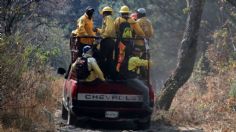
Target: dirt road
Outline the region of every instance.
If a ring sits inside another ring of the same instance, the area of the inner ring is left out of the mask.
[[[56,128],[58,132],[180,132],[203,132],[203,130],[198,128],[184,127],[178,127],[162,125],[158,124],[159,123],[152,122],[151,127],[147,130],[137,130],[139,131],[132,130],[134,126],[134,124],[129,122],[113,123],[115,122],[93,122],[95,121],[79,122],[75,125],[77,126],[66,125],[66,120],[63,120],[61,117],[61,112],[62,111],[58,110],[55,112],[55,116]]]

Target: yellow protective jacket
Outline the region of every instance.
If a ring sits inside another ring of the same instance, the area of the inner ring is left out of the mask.
[[[132,29],[133,30],[134,30],[136,38],[137,37],[145,37],[145,35],[141,28],[137,22],[130,18],[129,18],[126,20],[125,18],[120,17],[116,18],[116,19],[114,23],[115,23],[115,29],[117,36],[119,33],[119,28],[120,24],[126,21],[129,23]],[[122,63],[125,55],[125,46],[124,44],[120,42],[119,45],[119,52],[118,63],[116,67],[116,69],[119,73],[121,64]]]
[[[77,29],[71,33],[77,34],[75,35],[77,36],[95,36],[96,34],[93,30],[94,26],[93,28],[93,20],[88,18],[87,14],[84,14],[84,15],[80,17],[77,21]],[[80,43],[87,44],[91,44],[95,41],[94,40],[93,38],[81,38],[80,41]]]
[[[128,62],[128,70],[133,72],[137,72],[139,75],[139,68],[144,66],[145,67],[149,66],[148,65],[148,60],[141,59],[138,57],[131,57]]]
[[[147,17],[143,17],[137,20],[138,25],[139,24],[145,35],[146,40],[147,39],[150,39],[153,35],[154,34],[154,30],[151,22]],[[138,40],[134,43],[140,46],[143,46],[144,45],[144,41],[142,40]]]
[[[131,28],[135,31],[135,35],[138,37],[145,37],[145,35],[141,28],[137,22],[130,18],[129,18],[126,20],[125,18],[119,17],[114,21],[115,26],[115,30],[118,35],[119,29],[119,25],[124,22],[126,21],[130,24]]]
[[[82,81],[89,82],[93,81],[98,78],[103,81],[105,81],[105,79],[103,73],[99,67],[95,59],[95,57],[94,59],[91,55],[87,54],[83,54],[83,58],[84,57],[88,58],[88,68],[90,72],[90,75],[84,80],[80,80]],[[76,76],[76,64],[79,63],[79,59],[81,58],[78,58],[72,65],[71,70],[73,71],[70,73],[75,74],[72,76]]]
[[[113,17],[112,19],[111,15],[107,15],[109,16],[105,16],[103,20],[103,24],[101,30],[99,27],[98,30],[98,34],[102,35],[101,36],[101,37],[106,38],[112,38],[116,37],[116,34],[114,22]]]

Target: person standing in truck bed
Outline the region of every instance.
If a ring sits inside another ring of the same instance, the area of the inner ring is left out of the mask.
[[[110,79],[114,79],[115,77],[115,69],[114,58],[113,53],[114,55],[114,49],[115,43],[114,39],[116,36],[114,21],[112,17],[113,10],[111,7],[107,6],[105,7],[104,7],[100,13],[102,14],[103,18],[103,24],[101,28],[96,28],[95,30],[102,38],[101,43],[100,41],[100,46],[101,60],[100,58],[101,64],[101,68],[104,73],[105,77]]]
[[[77,37],[90,36],[94,36],[97,34],[93,31],[94,27],[93,19],[94,9],[92,7],[88,6],[86,9],[85,13],[77,20],[77,26],[76,30],[72,31],[72,34],[76,36]],[[94,38],[79,38],[78,43],[79,43],[78,47],[79,51],[79,57],[83,56],[82,55],[83,46],[84,47],[87,45],[92,45],[94,42]]]

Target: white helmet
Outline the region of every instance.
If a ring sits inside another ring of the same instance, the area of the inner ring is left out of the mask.
[[[139,8],[138,10],[137,8],[137,13],[142,14],[146,14],[146,10],[143,8]]]

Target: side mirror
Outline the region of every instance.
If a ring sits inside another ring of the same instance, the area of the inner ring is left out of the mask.
[[[66,72],[67,71],[63,68],[58,68],[57,70],[57,74],[64,75]]]

